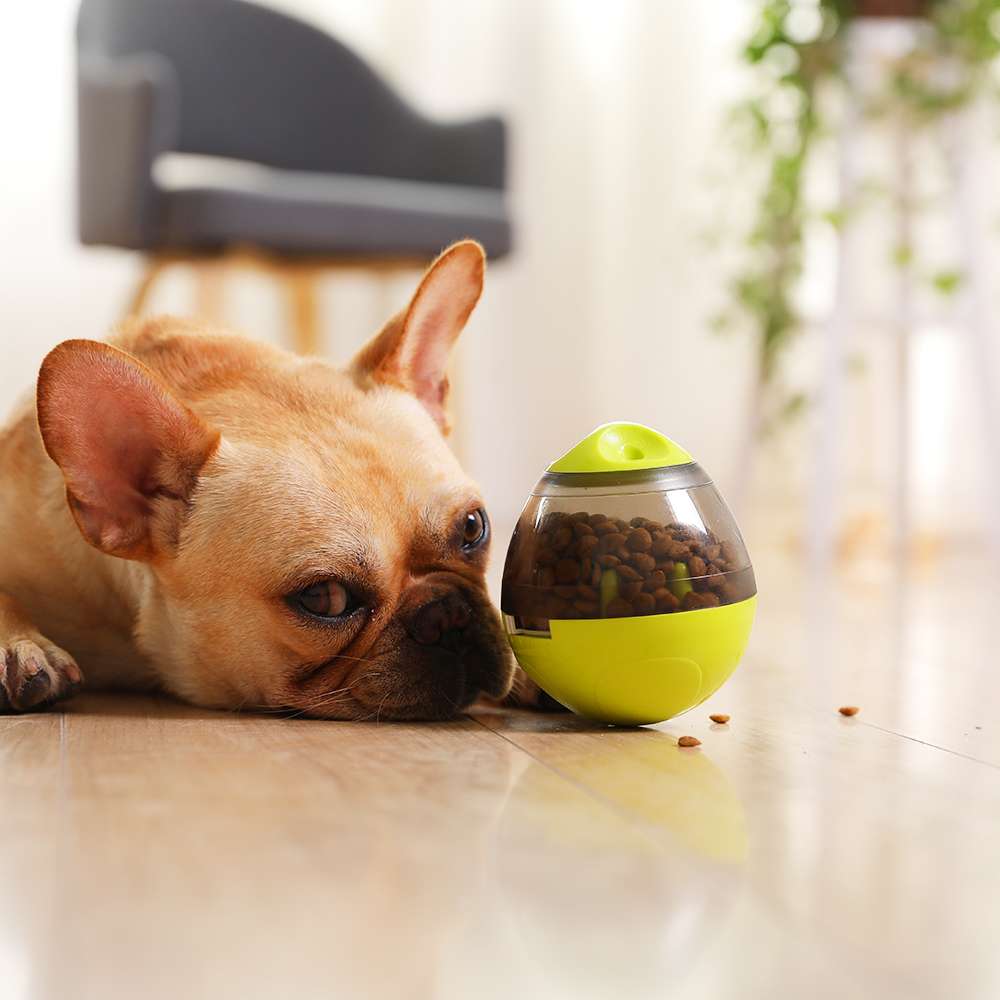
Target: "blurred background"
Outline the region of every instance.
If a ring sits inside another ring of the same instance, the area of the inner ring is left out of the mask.
[[[857,562],[905,551],[927,566],[943,553],[974,550],[990,538],[998,433],[993,404],[997,233],[995,57],[1000,17],[992,1],[835,3],[830,0],[632,0],[614,5],[577,0],[274,0],[266,6],[339,39],[425,123],[500,118],[497,170],[491,204],[511,230],[509,254],[501,232],[486,291],[456,359],[456,449],[483,486],[498,525],[508,530],[530,488],[547,464],[600,422],[628,418],[660,428],[695,454],[730,497],[751,543]],[[321,170],[280,156],[262,165],[174,146],[199,86],[213,91],[231,62],[266,65],[277,80],[291,76],[301,57],[269,21],[250,31],[239,21],[204,35],[196,22],[242,0],[161,1],[173,24],[193,18],[188,47],[206,61],[157,112],[157,73],[170,79],[169,56],[144,77],[141,4],[91,2],[78,61],[74,0],[21,6],[0,65],[7,145],[0,167],[0,220],[5,237],[0,394],[4,407],[31,387],[42,353],[64,337],[101,337],[122,318],[152,260],[163,263],[142,305],[144,312],[209,313],[250,336],[301,347],[303,311],[312,347],[344,360],[407,299],[429,254],[398,241],[385,222],[385,246],[323,245],[261,242],[257,259],[223,255],[228,246],[254,249],[240,200],[216,203],[203,194],[232,184],[247,196],[303,181],[303,198],[424,199],[447,215],[485,181],[451,176],[468,159],[458,144],[426,151],[414,190],[378,188],[379,163],[404,164],[421,141],[360,98],[357,116],[385,150],[366,167],[362,149],[343,173],[373,175],[377,185],[322,188]],[[164,232],[146,217],[122,235],[100,215],[156,211],[157,190],[194,190]],[[290,149],[301,104],[289,104],[246,148]],[[251,98],[203,114],[198,136],[208,142],[254,112]],[[148,204],[135,193],[138,154],[152,167]],[[264,205],[278,228],[310,211],[282,212],[279,198]],[[78,129],[83,166],[84,246],[78,225]],[[337,154],[337,123],[319,144]],[[454,234],[484,237],[459,217]],[[138,102],[129,105],[129,80],[140,79]]]

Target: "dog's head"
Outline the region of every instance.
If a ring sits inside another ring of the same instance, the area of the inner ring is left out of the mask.
[[[481,292],[485,259],[477,243],[452,246],[428,271],[408,308],[388,323],[345,371],[228,336],[191,336],[177,320],[152,321],[121,336],[126,351],[89,341],[67,341],[44,361],[38,383],[39,424],[47,451],[63,472],[70,509],[85,540],[105,553],[135,561],[136,639],[172,691],[203,705],[288,707],[319,716],[349,718],[441,718],[467,707],[480,693],[500,698],[511,683],[512,663],[483,580],[491,537],[483,500],[445,442],[448,356]]]

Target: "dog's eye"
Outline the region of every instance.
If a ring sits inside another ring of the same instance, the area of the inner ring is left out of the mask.
[[[344,616],[354,610],[358,605],[350,591],[342,584],[333,580],[329,580],[314,584],[291,595],[291,603],[312,616],[323,618],[335,618]]]
[[[485,511],[481,507],[467,513],[464,519],[462,537],[462,549],[471,549],[483,543],[489,535],[489,522]]]

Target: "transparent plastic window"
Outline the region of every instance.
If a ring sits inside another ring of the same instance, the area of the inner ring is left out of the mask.
[[[650,493],[565,497],[532,497],[522,513],[509,550],[503,578],[501,608],[517,630],[548,632],[549,620],[613,618],[697,610],[745,600],[756,593],[753,571],[734,519],[713,485]]]

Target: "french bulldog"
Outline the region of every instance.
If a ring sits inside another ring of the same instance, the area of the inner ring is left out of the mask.
[[[464,240],[445,251],[426,272],[407,308],[390,320],[345,369],[174,318],[132,319],[107,342],[68,339],[50,352],[40,367],[35,405],[26,404],[0,433],[0,712],[20,712],[44,707],[87,686],[164,691],[201,707],[286,711],[334,719],[443,719],[461,712],[479,698],[504,699],[513,684],[514,664],[484,583],[491,529],[482,496],[447,445],[448,356],[481,294],[486,260],[479,244]]]

